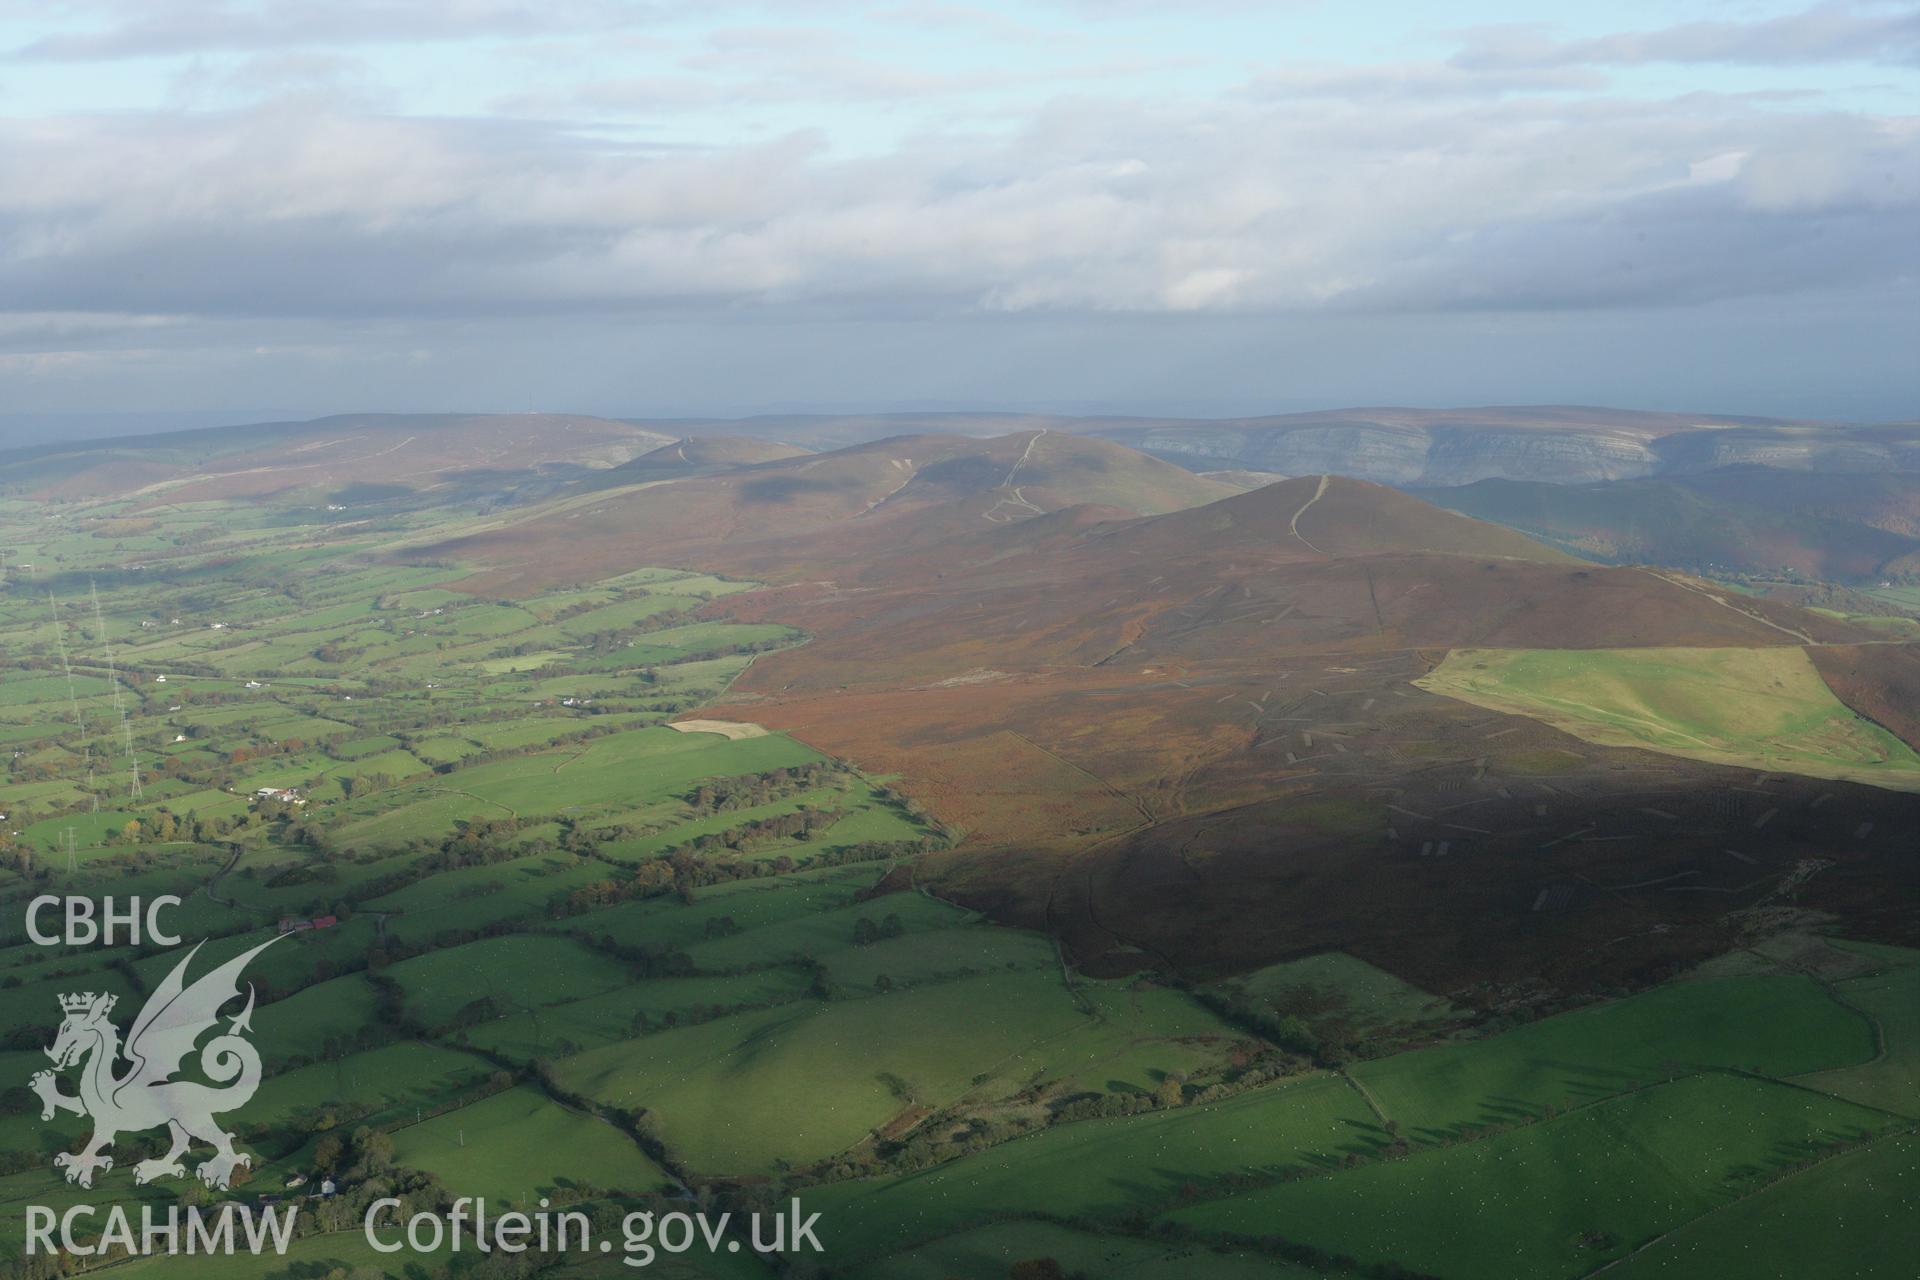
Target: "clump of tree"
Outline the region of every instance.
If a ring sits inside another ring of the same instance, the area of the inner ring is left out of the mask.
[[[865,916],[857,917],[853,929],[853,942],[859,946],[867,946],[879,941],[900,937],[907,931],[898,914],[888,913],[879,924]]]
[[[712,853],[724,850],[741,852],[763,844],[792,839],[809,840],[816,834],[831,827],[846,815],[844,810],[805,807],[789,813],[775,815],[730,827],[720,832],[703,834],[668,849],[667,855]]]
[[[683,798],[700,813],[720,813],[771,803],[805,791],[812,790],[834,783],[843,776],[841,771],[828,762],[814,762],[752,774],[711,780],[697,787]]]

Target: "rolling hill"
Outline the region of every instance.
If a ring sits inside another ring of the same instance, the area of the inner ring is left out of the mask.
[[[238,498],[316,501],[365,485],[373,499],[432,489],[510,487],[537,475],[573,477],[612,467],[672,442],[672,437],[608,419],[563,414],[352,414],[300,422],[258,424],[41,447],[0,453],[0,490],[38,498],[138,497],[156,503]]]
[[[819,639],[769,665],[789,688],[834,689],[955,675],[974,660],[1045,667],[1125,662],[1254,663],[1275,652],[1311,646],[1389,653],[1434,646],[1603,648],[1667,643],[1758,646],[1867,639],[1869,634],[1825,616],[1743,597],[1679,575],[1593,566],[1502,527],[1454,515],[1389,487],[1335,477],[1306,477],[1159,516],[1136,519],[1114,509],[1075,507],[1002,530],[980,529],[915,547],[911,538],[889,538],[890,553],[872,556],[837,587],[815,582],[798,591],[754,594],[730,603],[759,617],[796,619]],[[739,569],[743,552],[723,545],[699,554],[706,568]],[[817,568],[810,542],[787,551]],[[745,555],[765,573],[770,552],[754,548]]]
[[[1912,574],[1920,564],[1920,473],[1885,472],[1841,475],[1742,466],[1693,475],[1576,485],[1486,479],[1463,487],[1414,490],[1435,504],[1508,526],[1598,560],[1665,564],[1700,571],[1759,576],[1789,575],[1819,581],[1871,584]]]
[[[594,479],[597,485],[606,486],[688,477],[807,455],[809,451],[794,445],[747,436],[690,436],[658,448],[610,469]]]
[[[640,469],[685,474],[777,460],[798,450],[842,450],[900,436],[985,439],[1036,432],[1102,439],[1142,451],[1242,488],[1290,475],[1333,473],[1409,487],[1457,486],[1494,478],[1568,485],[1659,476],[1695,476],[1727,468],[1764,467],[1775,471],[1851,475],[1920,470],[1920,424],[1874,426],[1562,406],[1499,406],[1467,409],[1359,408],[1231,419],[1089,416],[977,412],[770,415],[737,419],[612,419],[560,414],[364,414],[56,444],[0,453],[0,488],[65,497],[123,494],[154,484],[177,482],[197,466],[212,469],[210,491],[261,496],[365,479],[378,462],[396,470],[397,484],[435,474],[609,468],[679,444],[701,456],[694,464],[663,451]]]
[[[1253,469],[1293,474],[1331,472],[1405,486],[1454,486],[1495,478],[1566,484],[1673,474],[1694,474],[1732,466],[1757,465],[1790,470],[1855,473],[1920,469],[1920,425],[1858,426],[1562,406],[1444,410],[1390,408],[1341,410],[1261,418],[1170,424],[1118,424],[1087,427],[1090,432],[1200,470]]]
[[[900,436],[947,436],[985,438],[1040,431],[1086,434],[1099,427],[1177,423],[1182,419],[1093,417],[1039,413],[952,411],[900,411],[894,412],[829,414],[823,413],[764,414],[741,418],[634,418],[627,421],[645,429],[686,436],[735,435],[782,441],[828,451]]]
[[[759,659],[717,713],[765,724],[888,775],[966,838],[919,868],[920,884],[1006,919],[1056,932],[1090,972],[1122,973],[1149,963],[1214,975],[1339,945],[1431,989],[1516,981],[1558,990],[1643,981],[1729,944],[1745,911],[1805,857],[1829,866],[1801,902],[1859,921],[1888,915],[1880,896],[1912,882],[1895,830],[1920,816],[1920,801],[1895,789],[1813,777],[1830,766],[1784,749],[1773,720],[1749,742],[1724,729],[1719,763],[1662,752],[1658,734],[1635,746],[1583,739],[1530,710],[1486,708],[1415,685],[1453,652],[1476,649],[1563,654],[1573,665],[1614,663],[1617,651],[1854,654],[1872,688],[1882,660],[1905,652],[1848,623],[1668,572],[1592,566],[1494,525],[1450,515],[1402,492],[1360,481],[1307,477],[1155,517],[1084,507],[894,550],[839,581],[806,580],[729,598],[727,613],[806,628],[810,644]],[[1796,715],[1817,713],[1844,744],[1864,697],[1838,698],[1802,663]],[[719,545],[698,555],[709,566],[732,563]],[[1674,882],[1707,892],[1626,891]]]
[[[1333,473],[1404,486],[1455,486],[1493,477],[1564,484],[1663,475],[1691,475],[1737,465],[1849,474],[1920,469],[1920,424],[1867,425],[1560,405],[1460,408],[1352,407],[1291,414],[1218,419],[939,412],[820,415],[777,415],[731,420],[633,420],[642,426],[676,435],[740,434],[833,449],[898,434],[992,435],[1037,430],[1097,436],[1176,462],[1195,471],[1248,471],[1286,475]]]
[[[1091,503],[1115,506],[1132,513],[1163,512],[1208,501],[1235,491],[1169,464],[1103,441],[1041,431],[984,439],[948,436],[908,436],[683,479],[655,479],[537,510],[427,551],[490,565],[488,589],[520,591],[562,580],[586,580],[629,564],[638,545],[657,560],[669,556],[745,572],[795,575],[863,561],[873,554],[905,545],[935,545],[956,534],[1015,523],[1067,506]]]

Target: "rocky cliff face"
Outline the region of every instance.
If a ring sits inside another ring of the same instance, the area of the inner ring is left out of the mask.
[[[1733,466],[1760,466],[1818,472],[1920,471],[1920,424],[1869,427],[1683,418],[1679,416],[1548,409],[1530,417],[1527,410],[1491,410],[1476,416],[1394,410],[1367,417],[1318,415],[1199,424],[1096,428],[1092,433],[1201,471],[1236,469],[1294,474],[1335,473],[1400,486],[1457,486],[1487,479],[1528,480],[1567,484],[1699,473]]]

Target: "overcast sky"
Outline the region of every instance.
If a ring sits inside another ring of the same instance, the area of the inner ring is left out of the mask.
[[[0,0],[0,407],[13,413],[547,409],[631,415],[909,407],[1230,414],[1351,404],[1568,402],[1869,419],[1920,416],[1920,3],[1675,0],[1586,4],[1337,0],[1062,0],[1016,4],[807,0]]]

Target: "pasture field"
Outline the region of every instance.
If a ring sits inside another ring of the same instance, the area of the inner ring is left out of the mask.
[[[910,1104],[911,1092],[899,1097],[880,1077],[891,1068],[923,1069],[918,1087],[929,1099],[944,1099],[969,1086],[975,1070],[1018,1052],[1022,1038],[1017,1030],[994,1041],[984,1053],[957,1064],[950,1055],[961,1034],[912,1045],[875,1043],[870,1035],[926,1030],[924,1008],[901,1008],[902,996],[889,1010],[898,1020],[846,1019],[841,1010],[808,1003],[734,1015],[653,1035],[642,1055],[624,1043],[582,1054],[561,1064],[560,1079],[567,1087],[613,1105],[644,1108],[663,1117],[660,1135],[691,1167],[719,1173],[760,1173],[823,1159],[849,1147]],[[849,1073],[841,1045],[857,1043],[879,1049],[879,1055]],[[799,1092],[815,1101],[797,1115],[790,1099]]]
[[[879,922],[889,918],[896,920],[904,938],[960,927],[970,919],[963,910],[927,897],[901,898],[875,903],[855,902],[793,915],[758,926],[721,931],[710,937],[703,922],[700,937],[693,937],[690,926],[665,927],[660,937],[686,949],[703,967],[726,970],[786,961],[798,957],[815,957],[851,946],[860,932],[859,921]],[[998,930],[982,929],[967,931],[985,940]]]
[[[535,1089],[520,1086],[395,1131],[396,1163],[435,1174],[447,1185],[462,1188],[464,1194],[486,1196],[492,1204],[525,1209],[563,1189],[649,1193],[670,1185],[672,1180],[623,1133],[599,1119],[567,1109]]]
[[[119,834],[128,822],[137,820],[136,815],[127,810],[105,809],[99,811],[68,815],[31,824],[21,829],[20,838],[49,855],[64,851],[68,846],[70,836],[77,858],[83,854],[97,856],[104,850],[108,840]]]
[[[1882,1045],[1875,1057],[1856,1065],[1840,1066],[1798,1078],[1809,1087],[1920,1120],[1920,966],[1908,965],[1834,984],[1834,997],[1857,1009],[1877,1025]]]
[[[1786,646],[1758,649],[1519,650],[1455,649],[1431,673],[1414,682],[1423,688],[1493,710],[1536,717],[1587,741],[1605,745],[1635,747],[1717,763],[1865,782],[1908,790],[1920,789],[1920,756],[1892,734],[1856,714],[1834,696],[1801,648]]]
[[[718,1173],[758,1173],[827,1159],[860,1143],[869,1132],[910,1111],[1002,1102],[1036,1082],[1050,1079],[1075,1091],[1145,1094],[1167,1071],[1194,1072],[1239,1037],[1194,1006],[1184,1010],[1110,996],[1084,1011],[1053,971],[1005,970],[863,999],[779,1006],[647,1035],[642,1054],[623,1044],[589,1051],[558,1064],[566,1087],[617,1106],[643,1106],[660,1118],[659,1134],[690,1168]],[[847,1045],[862,1045],[858,1068],[848,1069]],[[791,1102],[797,1092],[813,1101],[797,1115]]]
[[[493,925],[544,913],[553,899],[604,877],[606,868],[593,860],[557,852],[542,852],[488,866],[470,867],[443,872],[366,903],[365,910],[381,914],[383,934],[403,941],[425,941],[452,933],[482,929]]]
[[[632,805],[667,799],[704,779],[752,773],[820,761],[820,755],[782,735],[734,742],[714,735],[688,735],[653,726],[570,742],[493,763],[480,763],[374,794],[368,801],[346,804],[338,838],[345,843],[379,846],[449,834],[459,822],[498,817],[520,821],[553,816],[582,819]]]
[[[1116,1280],[1184,1280],[1201,1275],[1213,1280],[1320,1280],[1324,1273],[1233,1248],[1153,1242],[1120,1235],[1103,1235],[1039,1221],[1013,1221],[948,1237],[852,1273],[856,1280],[1003,1280],[1019,1262],[1051,1258],[1069,1275],[1082,1274]]]
[[[609,840],[600,845],[602,855],[624,861],[639,862],[656,858],[675,846],[693,838],[720,834],[739,824],[798,812],[805,807],[827,807],[828,802],[841,799],[839,791],[817,788],[757,805],[699,816],[691,816],[670,826],[648,820],[661,816],[660,799],[638,807],[636,813],[645,825],[659,827],[647,834]]]
[[[1417,1050],[1354,1066],[1352,1075],[1413,1140],[1445,1141],[1466,1127],[1509,1123],[1702,1071],[1734,1070],[1778,1078],[1865,1063],[1874,1056],[1874,1032],[1865,1018],[1834,1001],[1817,982],[1801,975],[1756,975],[1673,984],[1627,1000],[1604,1003],[1541,1020],[1495,1038]]]
[[[1920,1140],[1910,1134],[1893,1137],[1868,1149],[1845,1152],[1673,1230],[1626,1259],[1614,1274],[1633,1280],[1798,1280],[1802,1277],[1841,1274],[1866,1280],[1898,1280],[1913,1273],[1913,1259],[1920,1254]]]
[[[394,966],[385,973],[404,993],[406,1010],[428,1026],[442,1025],[475,1001],[485,1001],[504,1012],[520,1009],[535,1009],[617,989],[627,980],[626,966],[565,938],[537,935],[510,935],[432,951]]]
[[[220,963],[271,939],[279,938],[253,961],[247,972],[257,986],[273,994],[288,993],[311,983],[316,976],[352,968],[352,958],[363,953],[379,936],[375,921],[361,917],[341,922],[338,926],[321,931],[281,935],[270,925],[245,933],[228,932],[205,940],[190,971]],[[132,969],[147,990],[157,986],[184,957],[176,952],[159,951],[133,963]],[[226,922],[230,928],[234,922],[231,915]]]
[[[1226,993],[1245,996],[1277,1014],[1300,1017],[1324,1037],[1372,1036],[1395,1030],[1430,1029],[1460,1015],[1444,998],[1434,996],[1345,953],[1327,953],[1262,968],[1221,986]]]
[[[1889,586],[1867,589],[1866,593],[1920,614],[1920,586]]]
[[[1823,1145],[1900,1131],[1912,1122],[1874,1104],[1857,1105],[1832,1086],[1862,1068],[1795,1076],[1809,1061],[1873,1054],[1862,1020],[1803,976],[1770,975],[1683,983],[1486,1038],[1404,1053],[1351,1068],[1360,1088],[1330,1076],[1269,1086],[1221,1103],[1054,1129],[905,1178],[837,1184],[820,1190],[858,1256],[912,1264],[913,1242],[977,1228],[1039,1204],[1061,1221],[1114,1223],[1154,1210],[1214,1241],[1273,1234],[1323,1250],[1408,1265],[1418,1242],[1453,1235],[1459,1255],[1420,1255],[1435,1275],[1573,1274],[1615,1256],[1598,1236],[1633,1242],[1626,1232],[1568,1225],[1582,1211],[1647,1231],[1733,1201],[1727,1188],[1787,1173],[1792,1162],[1817,1156]],[[1578,1180],[1615,1168],[1633,1194],[1596,1203]],[[1511,1256],[1471,1256],[1472,1240],[1512,1239],[1509,1217],[1530,1222]],[[1289,1222],[1321,1223],[1339,1205],[1350,1205],[1351,1236],[1290,1230]],[[1690,1191],[1628,1171],[1639,1158],[1684,1170]],[[1379,1220],[1413,1223],[1392,1243],[1363,1248]],[[1623,1045],[1636,1046],[1619,1072],[1580,1068],[1619,1054]],[[1915,972],[1900,967],[1838,986],[1840,991]],[[1471,1214],[1457,1198],[1507,1188]],[[1743,1073],[1755,1067],[1794,1077],[1779,1085]],[[1321,1102],[1319,1129],[1292,1127],[1315,1113],[1308,1100]],[[1391,1159],[1395,1139],[1413,1139],[1404,1158]],[[1730,1123],[1744,1128],[1737,1140],[1717,1132]],[[1431,1168],[1432,1177],[1410,1184],[1411,1170]],[[1651,1156],[1630,1154],[1651,1142]]]
[[[627,1041],[643,1028],[695,1023],[716,1009],[779,1006],[798,1002],[811,996],[812,981],[799,967],[760,969],[751,974],[637,980],[612,991],[541,1008],[524,1008],[465,1029],[466,1041],[477,1049],[521,1063],[552,1056],[566,1056]]]
[[[310,1059],[339,1056],[339,1050],[378,1022],[376,993],[361,974],[350,974],[306,987],[261,1007],[257,1020],[260,1031],[257,1042],[266,1055],[276,1058],[299,1057]]]
[[[1370,1153],[1387,1140],[1358,1092],[1332,1074],[1300,1077],[1218,1103],[1085,1122],[1048,1130],[903,1178],[837,1183],[814,1192],[848,1252],[857,1259],[887,1254],[912,1244],[1039,1208],[1059,1218],[1116,1222],[1145,1208],[1176,1200],[1187,1183],[1203,1187],[1234,1176],[1331,1167],[1347,1155]]]
[[[1251,1237],[1278,1234],[1320,1250],[1370,1263],[1393,1262],[1432,1274],[1522,1280],[1548,1275],[1576,1276],[1792,1172],[1795,1162],[1818,1156],[1823,1147],[1888,1131],[1890,1116],[1776,1083],[1718,1074],[1657,1086],[1479,1141],[1175,1210],[1167,1220],[1204,1231]]]
[[[283,1257],[274,1259],[275,1273],[291,1277],[353,1277],[357,1280],[413,1280],[415,1273],[409,1267],[443,1266],[453,1258],[449,1247],[423,1254],[409,1250],[398,1253],[383,1253],[371,1247],[358,1225],[348,1229],[307,1236],[294,1240]],[[118,1264],[114,1274],[146,1280],[260,1280],[262,1259],[241,1253],[187,1258],[154,1257]]]
[[[804,953],[836,991],[850,996],[877,990],[913,986],[998,971],[1056,969],[1058,961],[1053,947],[1042,938],[1014,930],[958,927],[915,931],[865,944],[848,944]],[[692,950],[697,960],[711,956],[704,947]]]
[[[751,879],[714,885],[690,903],[675,903],[659,897],[627,902],[542,927],[611,940],[623,946],[678,949],[731,930],[718,922],[731,919],[733,929],[754,933],[786,922],[803,921],[812,915],[855,903],[862,889],[873,882],[871,868],[855,867]],[[821,931],[835,942],[851,935],[836,928]],[[783,954],[770,945],[759,959],[771,962]]]
[[[362,1123],[380,1116],[411,1119],[413,1111],[478,1085],[490,1072],[486,1062],[452,1049],[420,1042],[402,1042],[285,1072],[263,1082],[247,1111],[256,1124],[272,1125],[308,1121],[315,1116],[341,1107],[360,1113],[353,1118]]]

